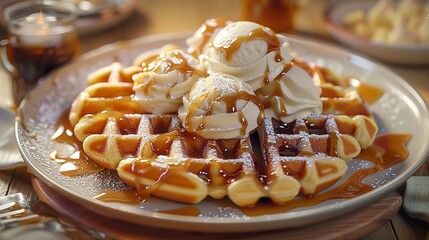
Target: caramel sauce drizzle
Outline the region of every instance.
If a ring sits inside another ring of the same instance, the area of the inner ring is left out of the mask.
[[[232,21],[226,18],[216,18],[214,19],[210,19],[205,22],[201,27],[202,31],[202,39],[198,46],[194,48],[192,47],[188,49],[188,52],[192,55],[197,58],[203,51],[205,46],[209,43],[209,41],[216,30],[223,28],[230,23],[232,23]]]
[[[153,76],[149,76],[151,77],[145,80],[145,81],[141,83],[142,89],[143,87],[143,92],[145,95],[149,95],[150,93],[150,91],[154,83],[154,81]]]
[[[161,155],[166,156],[170,155],[171,145],[178,135],[183,139],[191,136],[190,142],[192,142],[192,147],[196,146],[201,149],[199,145],[198,139],[192,138],[193,134],[182,131],[175,131],[167,132],[161,134],[147,142],[144,146],[140,158],[133,161],[133,163],[123,169],[125,171],[133,175],[142,176],[153,181],[149,185],[137,184],[136,187],[136,193],[141,201],[145,201],[150,199],[152,193],[158,190],[161,185],[165,182],[167,183],[175,179],[178,173],[192,174],[187,171],[186,162],[171,162],[166,164],[160,162],[156,164],[157,157]],[[179,181],[174,183],[176,186],[184,186],[192,189],[192,183]]]
[[[376,137],[377,138],[372,146],[364,150],[355,158],[373,162],[374,166],[354,172],[344,183],[336,187],[320,194],[303,197],[291,200],[283,205],[277,205],[267,202],[260,201],[254,206],[241,209],[248,216],[257,216],[267,214],[283,213],[295,208],[312,206],[330,199],[346,199],[356,197],[373,190],[373,187],[368,185],[363,182],[364,178],[375,173],[388,168],[405,160],[408,155],[408,151],[405,145],[406,142],[410,140],[412,136],[409,134],[387,134]]]
[[[162,134],[158,136],[153,140],[149,141],[149,142],[152,152],[158,155],[168,155],[171,148],[171,146],[174,140],[177,135],[174,131],[173,133],[170,133]]]
[[[183,128],[180,132],[180,136],[182,137],[182,142],[186,156],[190,158],[201,158],[203,157],[204,149],[208,142],[208,140],[194,133],[189,132],[184,129]]]
[[[283,98],[280,82],[284,75],[291,69],[293,65],[292,63],[287,63],[284,67],[281,73],[271,82],[269,81],[267,72],[265,75],[264,84],[266,85],[270,84],[274,84],[275,85],[271,88],[273,89],[270,93],[263,92],[267,90],[266,89],[262,90],[262,88],[255,91],[256,94],[260,99],[265,109],[270,108],[272,104],[272,99],[275,97],[279,97],[280,99],[284,99]],[[279,116],[285,116],[289,113],[287,113],[287,109],[285,104],[283,100],[279,102],[280,106],[280,109]],[[275,61],[280,62],[284,59],[281,57],[279,52],[277,52],[275,59]]]
[[[220,96],[216,97],[210,104],[204,116],[212,114],[214,107],[214,103],[221,102],[225,103],[226,107],[226,113],[232,113],[237,112],[237,103],[239,100],[250,101],[258,107],[260,111],[258,118],[258,126],[262,122],[263,116],[263,106],[260,101],[258,97],[249,93],[245,91],[240,91],[233,95]],[[203,100],[207,99],[209,97],[209,93],[200,95],[196,100],[192,102],[189,108],[185,121],[185,129],[192,132],[200,131],[204,129],[204,122],[198,128],[194,129],[191,128],[191,122],[194,115],[196,109],[199,108]],[[248,124],[247,120],[245,119],[243,114],[240,111],[238,115],[238,121],[242,124],[241,133],[243,135],[245,135]]]
[[[74,135],[73,128],[68,120],[69,111],[65,111],[60,118],[57,124],[55,133],[51,136],[51,140],[59,143],[63,143],[73,147],[75,151],[71,155],[67,156],[63,156],[56,151],[51,152],[49,156],[51,160],[61,164],[60,169],[59,168],[60,173],[66,176],[76,176],[98,172],[105,169],[99,165],[89,158],[84,152],[82,144]]]
[[[163,66],[163,63],[167,63],[166,72],[171,72],[175,70],[184,73],[190,73],[197,72],[201,75],[205,75],[201,72],[197,71],[189,65],[187,60],[185,56],[178,50],[170,51],[165,53],[161,53],[155,60],[151,61],[147,61],[142,63],[142,72],[160,72]]]
[[[131,164],[122,170],[129,172],[134,175],[143,176],[153,182],[148,185],[140,184],[136,184],[136,189],[138,196],[142,198],[145,201],[149,199],[154,192],[158,190],[160,186],[164,183],[175,180],[179,173],[191,174],[186,170],[184,163],[158,164],[152,164],[156,161],[156,157],[141,159],[137,159]],[[192,183],[180,181],[176,181],[173,183],[177,186],[183,186],[189,188],[193,187]]]
[[[240,133],[243,136],[245,136],[247,127],[248,125],[248,123],[243,113],[241,112],[239,112],[238,115],[238,117],[240,121],[242,127]]]
[[[243,42],[245,42],[258,39],[258,40],[262,40],[266,42],[268,46],[267,52],[270,52],[276,50],[280,47],[280,45],[279,41],[274,32],[270,29],[266,27],[262,27],[253,30],[247,36],[243,36],[235,38],[229,45],[217,47],[213,46],[217,49],[221,49],[225,52],[225,56],[227,61],[231,60],[232,56],[239,48]]]
[[[280,82],[277,80],[273,80],[275,81],[269,83],[274,85],[271,92],[267,93],[263,92],[267,90],[262,88],[255,91],[256,94],[259,98],[262,103],[263,107],[266,109],[272,107],[272,100],[274,97],[278,97],[281,99],[283,98],[282,93]],[[280,101],[280,116],[286,116],[287,114],[287,110],[284,101]]]
[[[359,81],[354,79],[349,80],[353,85],[357,85],[356,90],[363,99],[369,104],[371,104],[375,102],[384,94],[384,90],[376,86],[367,83],[363,83]],[[353,84],[353,83],[357,83],[358,84]]]
[[[330,199],[345,199],[355,197],[371,191],[374,187],[364,184],[363,179],[370,175],[404,161],[409,156],[405,143],[411,139],[411,134],[386,134],[377,137],[373,145],[363,150],[356,159],[367,160],[373,162],[374,166],[356,172],[338,187],[319,194],[294,199],[284,205],[276,205],[266,201],[259,201],[255,206],[242,208],[243,212],[249,216],[255,216],[267,214],[280,213],[296,208],[311,206]],[[146,201],[162,182],[168,181],[171,174],[178,171],[186,171],[185,163],[176,165],[170,163],[164,167],[147,166],[155,159],[153,155],[149,156],[146,160],[137,160],[126,170],[132,173],[138,173],[155,181],[149,186],[138,186],[136,190],[132,189],[120,191],[102,190],[95,198],[102,201],[112,201],[130,203],[138,203]],[[68,176],[75,176],[104,170],[87,157],[83,152],[81,143],[74,137],[70,123],[68,122],[68,110],[58,121],[57,130],[52,137],[53,141],[69,144],[76,149],[75,153],[65,158],[58,158],[56,152],[51,153],[53,160],[73,163],[78,169],[61,173]],[[203,150],[207,144],[207,140],[183,130],[163,133],[146,145],[157,155],[168,155],[168,151],[175,136],[180,135],[187,148],[188,157],[201,157]],[[239,141],[228,142],[224,141],[215,141],[224,158],[236,158]],[[196,216],[200,213],[197,208],[179,208],[159,212],[191,216]],[[289,125],[276,126],[283,132],[293,131]],[[295,147],[285,146],[280,151],[293,153]],[[197,174],[204,179],[204,175],[208,175],[208,170],[203,168]],[[240,172],[232,174],[225,173],[225,177],[234,178]],[[103,113],[119,118],[122,117],[115,113]],[[292,176],[294,171],[290,170]]]
[[[196,74],[200,76],[205,76],[206,74],[194,68],[188,64],[188,61],[184,55],[179,50],[173,50],[175,51],[170,51],[162,53],[154,58],[150,58],[142,62],[142,72],[149,72],[160,73],[163,69],[167,73],[174,71],[178,71],[184,74]],[[153,75],[151,76],[143,82],[141,84],[145,95],[149,95],[151,89],[154,83]]]
[[[296,59],[292,60],[292,64],[300,67],[307,71],[307,72],[313,79],[316,85],[319,85],[329,83],[333,85],[338,85],[344,88],[354,88],[365,101],[369,104],[371,104],[375,102],[384,94],[384,90],[374,85],[367,83],[360,82],[360,81],[353,78],[341,79],[333,73],[328,68],[319,66]],[[344,97],[336,92],[323,89],[322,96],[330,98],[340,97]]]
[[[168,174],[170,169],[169,167],[165,168],[158,167],[158,168],[150,166],[153,159],[136,159],[131,165],[124,169],[124,171],[135,174],[146,176],[147,178],[154,179],[154,181],[151,185],[147,185],[137,184],[136,187],[136,191],[138,196],[145,200],[150,199],[150,194],[157,190],[160,184],[165,178],[163,177]]]
[[[201,104],[202,101],[208,97],[208,93],[205,93],[200,96],[194,101],[191,103],[189,108],[185,119],[184,128],[190,132],[194,132],[199,129],[192,129],[191,126],[192,118],[194,117],[195,111]],[[199,128],[203,129],[204,125],[203,127],[201,124]]]

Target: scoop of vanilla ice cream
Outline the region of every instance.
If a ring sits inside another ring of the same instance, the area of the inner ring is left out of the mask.
[[[281,35],[277,35],[270,29],[256,23],[244,21],[230,23],[220,31],[213,39],[201,56],[202,61],[205,61],[208,74],[219,72],[227,73],[239,78],[250,85],[253,90],[257,90],[280,75],[286,65],[292,60],[292,56],[288,52],[289,44],[286,37]]]
[[[265,118],[274,118],[285,122],[289,122],[306,117],[311,114],[320,114],[322,111],[322,103],[320,98],[321,88],[315,85],[314,84],[312,79],[305,70],[297,66],[292,66],[291,69],[284,74],[280,80],[271,82],[267,85],[255,92],[263,103],[265,108]]]
[[[233,22],[225,18],[216,18],[212,19],[207,19],[195,32],[192,36],[186,39],[186,43],[188,46],[188,52],[194,56],[194,57],[198,57],[207,47],[209,42],[210,43],[220,30],[224,28],[224,27]]]
[[[224,139],[243,138],[248,136],[250,132],[257,128],[262,118],[263,108],[251,87],[237,78],[231,75],[220,73],[214,73],[205,78],[200,78],[194,85],[188,94],[183,97],[183,106],[178,110],[178,115],[182,122],[183,127],[189,132],[193,132],[207,139]]]
[[[142,72],[133,75],[134,84],[133,89],[135,93],[133,100],[139,103],[144,111],[149,113],[162,114],[177,112],[182,103],[182,96],[189,91],[196,80],[204,75],[204,69],[202,64],[200,64],[199,60],[181,50],[172,50],[160,54],[158,57],[152,59],[148,62],[142,63]]]

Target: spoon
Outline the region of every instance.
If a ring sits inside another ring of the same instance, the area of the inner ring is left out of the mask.
[[[14,123],[15,115],[13,112],[2,107],[0,107],[0,147],[1,147],[7,144],[13,138],[12,136],[14,132]]]

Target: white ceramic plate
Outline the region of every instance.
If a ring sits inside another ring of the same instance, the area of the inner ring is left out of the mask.
[[[358,36],[351,31],[344,27],[343,20],[345,15],[353,11],[360,9],[366,11],[379,0],[362,0],[360,1],[336,1],[336,3],[328,8],[325,15],[325,23],[327,31],[337,40],[343,44],[361,52],[367,55],[389,63],[395,63],[409,65],[429,65],[429,44],[390,44],[371,41]]]
[[[128,42],[123,42],[103,47],[85,55],[76,61],[53,73],[28,96],[21,106],[23,122],[29,132],[25,131],[20,123],[16,124],[16,132],[21,152],[30,170],[42,181],[66,197],[98,213],[112,217],[137,223],[161,227],[197,231],[235,232],[267,230],[300,226],[320,221],[353,211],[379,199],[402,184],[416,171],[426,158],[429,151],[427,140],[429,133],[429,112],[424,102],[412,88],[397,75],[386,68],[337,48],[320,43],[290,38],[292,48],[306,59],[328,67],[341,75],[354,77],[364,82],[370,82],[383,88],[386,92],[381,99],[371,106],[380,127],[380,132],[410,133],[414,135],[408,146],[410,153],[409,158],[404,162],[367,178],[366,182],[378,188],[366,194],[349,200],[332,200],[310,207],[295,209],[284,213],[250,217],[246,216],[227,199],[221,200],[207,199],[196,205],[202,213],[197,217],[175,215],[157,212],[157,210],[175,209],[186,205],[155,198],[139,205],[101,202],[92,198],[101,189],[122,189],[126,187],[113,171],[108,171],[77,177],[62,176],[58,171],[59,165],[48,158],[48,154],[62,146],[51,141],[50,137],[54,131],[56,121],[61,114],[68,109],[75,98],[84,88],[86,75],[90,72],[118,60],[128,66],[140,52],[158,48],[168,43],[174,43],[184,46],[185,34],[146,37]],[[362,164],[353,161],[349,164],[350,169],[360,168]]]

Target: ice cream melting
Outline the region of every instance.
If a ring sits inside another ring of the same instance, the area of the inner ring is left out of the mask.
[[[199,79],[192,88],[189,93],[183,97],[183,105],[179,110],[179,118],[181,119],[183,127],[189,132],[193,132],[205,138],[214,139],[221,139],[244,138],[248,136],[250,132],[257,128],[261,121],[263,116],[263,107],[250,86],[239,79],[231,75],[220,73],[214,73],[205,78]]]
[[[257,90],[269,82],[274,80],[283,70],[286,62],[287,64],[293,58],[288,52],[288,43],[286,37],[279,35],[278,36],[271,30],[258,24],[251,22],[235,22],[228,25],[217,34],[209,46],[204,52],[200,58],[206,64],[208,73],[222,72],[234,75],[252,86],[253,90]]]
[[[226,18],[217,18],[213,19],[209,19],[204,23],[201,26],[191,37],[186,40],[186,42],[189,47],[188,52],[195,57],[197,57],[207,48],[209,44],[217,34],[220,30],[232,22],[232,21]]]
[[[289,42],[285,36],[277,34],[270,29],[256,23],[244,21],[232,22],[226,19],[212,19],[205,22],[187,42],[189,47],[187,52],[169,47],[164,49],[162,53],[157,56],[141,58],[142,72],[133,76],[135,93],[134,100],[140,103],[144,111],[157,114],[173,113],[178,112],[184,127],[187,131],[196,133],[206,138],[215,139],[226,139],[247,137],[258,125],[263,116],[289,122],[305,117],[312,113],[319,114],[322,110],[322,103],[320,99],[321,89],[314,85],[312,78],[302,69],[291,62],[293,58],[289,52]]]
[[[208,74],[219,73],[226,73],[234,76],[249,84],[256,93],[261,99],[266,109],[265,117],[274,118],[286,122],[293,121],[313,113],[319,114],[322,110],[322,104],[320,99],[321,89],[317,86],[315,86],[310,76],[298,66],[293,66],[291,62],[293,58],[289,53],[289,44],[286,37],[282,35],[276,34],[270,29],[256,23],[250,22],[242,21],[229,24],[219,31],[205,50],[200,57],[201,61],[206,64]]]

